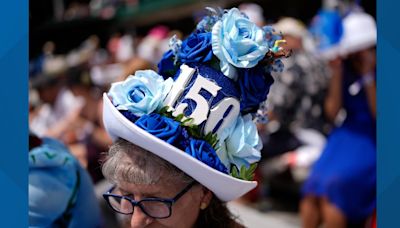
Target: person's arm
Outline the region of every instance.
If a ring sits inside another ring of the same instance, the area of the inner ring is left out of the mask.
[[[371,113],[374,118],[376,118],[376,85],[373,73],[369,73],[365,75],[367,76],[363,76],[365,80],[363,80],[363,82],[364,90],[366,94],[369,107]]]
[[[330,65],[331,71],[332,73],[326,98],[325,97],[324,110],[326,115],[329,120],[334,121],[336,117],[342,106],[342,77],[343,79],[342,70],[342,61],[340,58],[336,58],[336,59],[331,61],[329,65]]]
[[[362,52],[360,56],[361,60],[360,68],[362,80],[362,83],[364,87],[364,90],[366,94],[369,107],[371,113],[374,118],[376,117],[376,91],[375,76],[376,58],[376,54],[375,49],[370,49]]]

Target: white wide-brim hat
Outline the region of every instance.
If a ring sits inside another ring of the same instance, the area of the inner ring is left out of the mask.
[[[103,120],[106,130],[113,140],[114,141],[119,138],[122,138],[136,145],[153,153],[174,165],[178,168],[210,190],[222,201],[230,201],[240,197],[257,186],[257,181],[247,181],[239,179],[223,173],[210,167],[179,149],[156,137],[137,126],[116,109],[108,97],[106,93],[103,94]]]
[[[373,17],[365,13],[361,12],[354,12],[350,14],[343,20],[344,32],[343,36],[341,40],[340,45],[341,54],[345,55],[353,53],[375,46],[377,41],[377,30],[375,21]]]

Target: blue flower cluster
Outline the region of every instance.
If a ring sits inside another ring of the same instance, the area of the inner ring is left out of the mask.
[[[260,141],[255,124],[250,113],[255,113],[261,104],[266,100],[270,87],[273,82],[271,71],[280,71],[284,68],[281,60],[274,54],[280,50],[281,36],[275,34],[274,30],[268,26],[261,28],[257,26],[245,15],[237,9],[221,10],[207,9],[212,13],[204,18],[197,26],[196,31],[182,41],[173,36],[170,41],[170,50],[164,54],[158,65],[158,74],[152,71],[138,71],[135,75],[122,82],[114,83],[110,90],[109,94],[115,107],[127,118],[146,131],[183,151],[211,167],[224,173],[229,173],[232,166],[241,167],[247,167],[260,159]],[[217,152],[207,141],[192,136],[183,124],[159,113],[164,101],[172,87],[173,81],[179,74],[181,63],[189,66],[210,67],[212,73],[216,70],[221,77],[227,80],[233,89],[239,92],[241,113],[231,126],[227,126],[218,136],[218,148]]]
[[[195,139],[190,136],[186,130],[181,125],[181,123],[155,112],[162,107],[162,102],[172,86],[172,78],[164,79],[152,70],[147,70],[145,71],[137,71],[135,75],[128,78],[122,82],[118,82],[113,84],[108,94],[116,108],[128,119],[144,130],[168,143],[176,146],[192,156],[200,160],[211,167],[228,174],[227,169],[219,159],[215,151],[210,144],[203,140]],[[191,57],[185,56],[189,59],[196,56],[194,53]]]
[[[224,173],[228,173],[228,169],[222,163],[213,147],[207,142],[203,140],[192,138],[187,132],[180,124],[180,123],[165,116],[155,113],[151,113],[153,114],[144,115],[139,118],[135,123],[136,125],[144,130],[170,144],[176,145],[179,148],[186,152],[186,153],[199,160],[211,167]]]
[[[266,66],[259,63],[274,46],[276,41],[281,39],[282,37],[276,34],[274,30],[271,26],[267,26],[260,28],[250,21],[248,17],[235,8],[226,11],[208,8],[210,15],[206,16],[198,23],[196,31],[182,42],[173,37],[170,43],[172,49],[165,54],[158,65],[159,70],[159,74],[165,78],[174,77],[178,72],[178,65],[185,63],[197,63],[209,65],[213,67],[217,66],[220,71],[226,76],[236,81],[241,95],[240,103],[242,113],[255,112],[261,102],[265,101],[273,80],[270,74],[272,72],[280,72],[284,69],[281,59],[271,59],[270,64]]]

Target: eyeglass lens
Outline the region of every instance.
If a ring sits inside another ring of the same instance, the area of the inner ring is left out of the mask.
[[[170,206],[166,203],[158,201],[144,200],[140,202],[138,206],[148,215],[152,217],[159,218],[168,217],[170,214]],[[118,197],[109,196],[108,200],[113,209],[121,213],[126,214],[130,214],[134,212],[134,208],[132,204],[129,200],[124,198]]]

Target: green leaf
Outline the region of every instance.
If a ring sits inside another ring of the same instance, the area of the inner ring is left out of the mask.
[[[164,115],[166,112],[167,114],[167,112],[169,108],[169,106],[164,106],[164,107],[160,109],[159,114]]]
[[[186,118],[186,119],[182,121],[182,125],[186,126],[190,126],[194,120],[193,118]]]
[[[178,115],[175,117],[175,119],[176,121],[181,122],[181,121],[184,117],[184,114],[182,113]]]
[[[233,177],[245,180],[250,181],[254,179],[254,173],[257,167],[257,163],[252,163],[249,168],[246,168],[246,166],[242,165],[239,172],[238,168],[234,165],[232,165],[231,170],[231,174]]]
[[[256,163],[252,163],[249,168],[248,171],[248,172],[253,174],[254,173],[256,169],[258,164]]]
[[[214,149],[217,145],[219,140],[218,141],[218,137],[217,134],[214,134],[212,135],[211,144]]]
[[[206,134],[205,138],[204,136],[205,141],[211,141],[212,137],[211,131],[210,133]]]
[[[164,107],[160,109],[159,114],[175,120],[175,121],[180,122],[180,125],[184,127],[188,132],[190,136],[197,139],[201,139],[205,141],[211,145],[215,150],[217,150],[218,138],[217,134],[212,134],[214,133],[210,132],[205,135],[203,133],[198,125],[193,124],[194,120],[195,119],[191,118],[185,117],[183,113],[182,113],[175,117],[172,115],[172,111],[168,111],[169,107],[168,106],[164,106]]]
[[[246,180],[246,168],[243,164],[240,169],[240,177],[241,179]]]
[[[240,178],[239,175],[237,167],[234,165],[232,165],[231,170],[231,175],[236,178]]]

